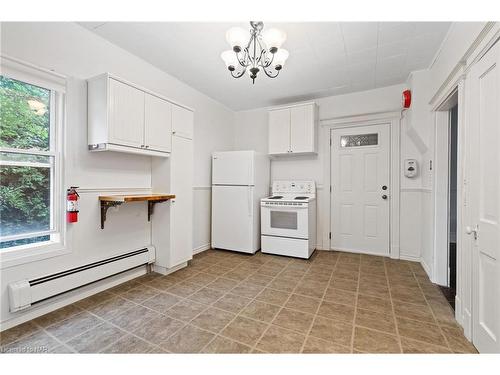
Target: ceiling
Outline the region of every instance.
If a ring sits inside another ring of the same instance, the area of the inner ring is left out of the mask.
[[[155,23],[147,22],[84,22],[80,24],[113,43],[136,55],[234,110],[244,110],[382,87],[405,82],[410,72],[428,67],[440,46],[450,26],[450,22],[347,22],[265,23],[265,28],[276,27],[286,32],[287,39],[283,46],[290,52],[290,56],[278,78],[270,79],[261,73],[253,84],[247,75],[237,79],[231,77],[220,57],[221,52],[230,48],[225,39],[226,30],[233,26],[250,27],[246,22],[222,23],[162,22]]]

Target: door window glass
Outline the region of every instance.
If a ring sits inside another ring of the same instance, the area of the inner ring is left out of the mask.
[[[340,146],[344,148],[347,147],[373,146],[378,144],[378,133],[372,133],[374,134],[369,134],[349,135],[341,136],[340,141]]]

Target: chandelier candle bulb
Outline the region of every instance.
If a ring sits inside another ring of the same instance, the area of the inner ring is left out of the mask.
[[[285,41],[286,39],[286,35],[287,34],[282,31],[275,28],[272,28],[267,30],[263,33],[262,38],[264,42],[269,49],[270,52],[273,53],[278,50]]]
[[[230,68],[231,66],[234,68],[239,65],[238,59],[235,53],[231,50],[226,50],[228,51],[224,51],[221,55],[222,60],[225,62],[227,68]]]
[[[251,28],[249,34],[243,29],[239,27],[230,28],[226,33],[226,39],[232,49],[221,54],[221,57],[233,78],[241,78],[246,71],[254,83],[260,71],[264,71],[265,75],[271,78],[276,78],[282,69],[289,54],[285,49],[281,49],[281,45],[286,41],[286,35],[283,31],[273,28],[269,29],[262,33],[264,25],[262,21],[250,21]]]
[[[234,52],[240,52],[248,42],[248,32],[244,29],[240,27],[231,27],[226,33],[226,39],[229,44]]]
[[[285,64],[286,61],[289,56],[289,52],[287,50],[283,49],[277,49],[279,50],[275,53],[274,58],[273,65],[276,67],[280,66],[282,68]]]

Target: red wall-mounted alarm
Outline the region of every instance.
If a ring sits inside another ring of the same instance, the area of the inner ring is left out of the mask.
[[[411,103],[411,91],[409,90],[405,90],[402,94],[402,105],[404,109],[406,109],[410,107]]]

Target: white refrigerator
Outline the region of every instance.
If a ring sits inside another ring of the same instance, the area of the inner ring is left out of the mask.
[[[253,254],[260,249],[260,199],[268,196],[270,179],[270,163],[268,155],[250,151],[230,151],[228,152],[214,152],[212,158],[212,225],[211,242],[212,248],[230,250]]]

